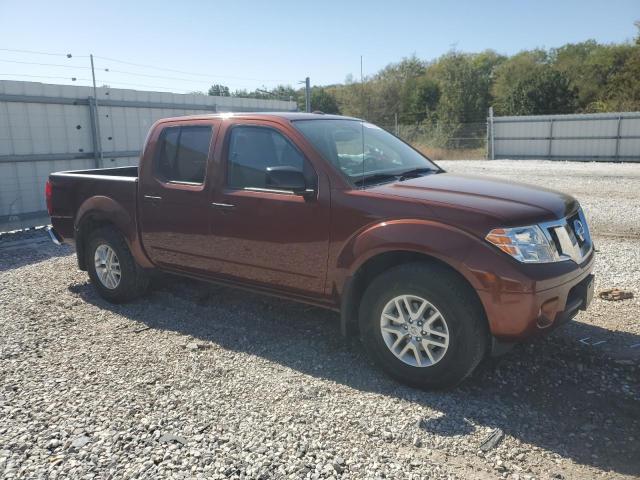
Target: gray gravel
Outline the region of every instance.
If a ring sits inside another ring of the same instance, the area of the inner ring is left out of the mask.
[[[633,290],[637,299],[614,303],[595,300],[593,308],[556,336],[519,347],[501,359],[488,359],[468,382],[451,392],[421,392],[391,381],[370,364],[357,342],[347,346],[340,338],[337,314],[311,307],[181,279],[160,277],[148,298],[116,307],[101,300],[93,291],[84,272],[77,271],[72,250],[49,245],[41,232],[0,236],[0,478],[566,478],[636,478],[640,473],[640,371],[634,349],[620,352],[578,341],[586,337],[640,343],[637,327],[640,265],[637,206],[640,198],[640,166],[606,166],[607,172],[622,167],[619,181],[602,178],[601,172],[579,182],[568,174],[593,167],[582,164],[553,164],[554,176],[547,178],[533,167],[543,162],[447,162],[445,168],[521,178],[523,169],[531,172],[526,181],[550,185],[577,195],[588,210],[600,251],[597,267],[599,287],[618,286]],[[627,221],[610,221],[598,213],[609,195],[617,195],[625,182],[628,199],[620,206]],[[581,196],[573,188],[591,193]]]

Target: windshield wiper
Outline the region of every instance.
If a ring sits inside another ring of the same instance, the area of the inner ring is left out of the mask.
[[[373,183],[382,182],[390,180],[395,180],[398,178],[398,174],[382,173],[372,173],[374,174],[365,175],[354,181],[354,184],[358,186],[362,186],[368,183],[373,182]]]
[[[399,174],[399,181],[405,180],[411,178],[415,178],[423,175],[424,174],[435,172],[435,170],[431,168],[425,167],[421,167],[409,170],[408,170]]]

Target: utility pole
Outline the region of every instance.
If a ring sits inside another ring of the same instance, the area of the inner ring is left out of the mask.
[[[397,111],[394,115],[395,125],[395,135],[398,136],[399,136],[398,118],[398,116]]]
[[[95,75],[93,54],[90,54],[90,59],[92,76],[93,84],[94,102],[95,112],[95,122],[96,130],[95,134],[96,138],[95,144],[97,148],[97,156],[99,163],[99,167],[103,167],[103,154],[101,142],[100,123],[98,108],[97,92]]]
[[[364,90],[363,69],[363,57],[361,54],[360,58],[360,62],[361,84],[361,116],[364,120],[365,116],[365,99]]]
[[[306,77],[304,81],[299,81],[298,84],[300,84],[304,83],[305,85],[305,111],[307,112],[311,112],[311,96],[310,77]]]

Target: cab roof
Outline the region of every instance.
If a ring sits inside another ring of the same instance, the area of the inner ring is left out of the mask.
[[[361,121],[360,119],[353,117],[320,113],[294,112],[222,112],[211,114],[200,114],[185,116],[166,118],[162,119],[162,122],[167,121],[190,120],[204,120],[212,118],[237,118],[262,120],[277,119],[282,119],[290,121],[299,120],[352,120]]]

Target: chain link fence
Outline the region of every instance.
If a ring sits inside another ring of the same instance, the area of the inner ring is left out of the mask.
[[[487,122],[482,122],[447,124],[439,123],[397,124],[384,124],[380,126],[410,144],[433,160],[464,159],[485,159],[487,154]]]

